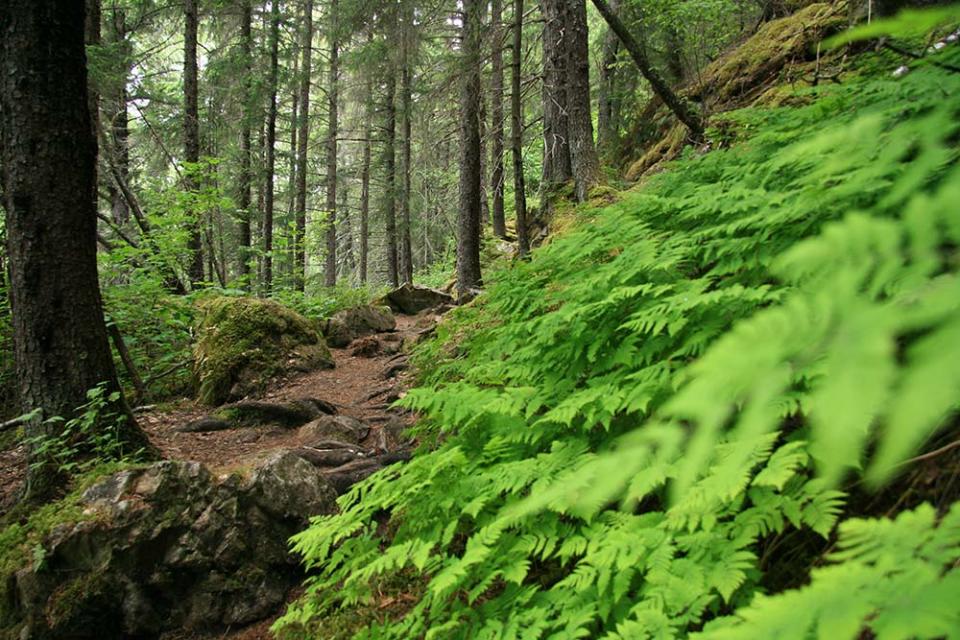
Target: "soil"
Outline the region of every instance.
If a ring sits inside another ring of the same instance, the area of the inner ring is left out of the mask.
[[[376,449],[381,427],[387,420],[399,418],[411,425],[415,419],[414,414],[390,407],[391,401],[404,395],[405,382],[403,374],[394,375],[406,358],[402,353],[392,355],[381,353],[368,357],[353,355],[352,345],[342,349],[331,349],[336,367],[275,380],[259,400],[281,401],[315,397],[333,404],[340,414],[356,418],[370,426],[370,433],[361,445]],[[212,409],[186,398],[137,412],[138,422],[165,459],[200,461],[218,475],[253,466],[278,450],[297,448],[302,444],[298,430],[275,427],[254,427],[211,432],[183,433],[176,429],[191,421],[209,414]],[[0,517],[15,504],[26,474],[26,446],[16,443],[11,433],[0,452]],[[173,632],[163,635],[162,640],[265,640],[273,637],[269,632],[272,618],[243,628],[209,633]],[[414,340],[440,318],[427,312],[417,316],[398,315],[396,331],[389,338],[394,342],[400,337],[406,342]]]

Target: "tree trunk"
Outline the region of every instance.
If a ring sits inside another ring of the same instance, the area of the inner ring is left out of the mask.
[[[586,201],[589,191],[601,181],[600,164],[594,143],[590,96],[588,49],[588,35],[585,0],[568,0],[564,3],[563,14],[565,27],[566,63],[566,84],[569,147],[577,200],[581,202]]]
[[[241,22],[241,55],[243,59],[243,67],[245,72],[241,130],[241,163],[239,181],[239,274],[243,288],[249,291],[251,286],[250,275],[251,240],[251,210],[253,177],[252,168],[251,128],[253,120],[253,45],[251,0],[243,0]]]
[[[328,116],[326,194],[327,223],[326,240],[325,285],[330,288],[336,285],[337,265],[337,147],[338,123],[338,80],[339,68],[338,61],[339,47],[337,37],[337,0],[330,0],[330,46],[329,53],[330,57],[328,97]]]
[[[516,231],[520,255],[526,255],[530,250],[526,220],[525,184],[522,151],[523,137],[523,119],[521,85],[522,40],[523,18],[523,0],[514,0],[513,44],[512,48],[511,75],[511,137],[514,177],[516,224]]]
[[[124,182],[129,184],[129,131],[127,82],[130,71],[130,43],[127,32],[126,10],[114,6],[112,18],[107,21],[108,29],[107,35],[110,46],[116,50],[118,58],[116,66],[113,66],[109,85],[104,87],[102,106],[106,129],[109,135],[101,151],[107,156],[119,172]],[[129,221],[130,209],[127,200],[117,185],[110,181],[107,189],[113,221],[120,226]]]
[[[309,141],[310,97],[310,88],[312,67],[313,15],[313,0],[305,0],[301,43],[302,57],[301,70],[299,139],[297,153],[297,184],[294,244],[294,285],[297,290],[304,291],[306,279],[306,247],[307,169]]]
[[[703,139],[703,124],[700,118],[685,101],[672,91],[660,75],[650,64],[642,48],[605,0],[593,0],[594,5],[623,44],[643,76],[650,84],[654,92],[689,130],[692,140],[696,142]]]
[[[541,0],[541,9],[544,17],[543,34],[543,118],[544,153],[542,172],[542,190],[548,192],[572,178],[572,170],[568,135],[566,77],[566,36],[561,4],[566,0]]]
[[[100,0],[86,0],[85,39],[85,46],[99,47],[102,43],[101,25],[102,21],[101,6]],[[88,84],[88,109],[90,114],[92,134],[96,142],[100,125],[100,91],[95,82],[91,81]],[[96,189],[93,196],[94,210],[99,212],[99,198]],[[95,162],[94,167],[95,174],[94,181],[95,186],[99,184],[98,174],[99,172],[98,163]]]
[[[360,224],[359,235],[359,279],[362,284],[367,283],[368,271],[369,208],[370,192],[371,140],[371,103],[373,98],[371,84],[368,79],[366,86],[366,94],[363,130],[361,173]]]
[[[43,418],[75,416],[76,408],[87,401],[87,390],[104,383],[108,392],[120,391],[106,332],[96,266],[96,212],[94,206],[97,144],[92,132],[87,90],[83,3],[54,0],[6,0],[0,4],[0,142],[9,272],[14,351],[20,401],[24,411],[41,408]],[[57,490],[56,470],[36,459],[28,469],[26,497],[40,500]],[[110,409],[125,419],[118,431],[127,453],[149,445],[121,395]],[[27,437],[49,435],[58,425],[35,419],[26,425]]]
[[[287,198],[287,219],[295,221],[296,217],[296,206],[298,150],[299,96],[300,92],[298,55],[294,52],[293,57],[291,92],[290,128],[289,133],[290,137],[289,148],[290,152],[289,156]],[[288,242],[286,260],[291,282],[292,282],[296,273],[296,267],[294,257],[295,249],[293,245],[296,239],[290,235]],[[289,225],[287,225],[289,234]]]
[[[197,0],[185,0],[184,83],[184,163],[198,164],[200,153],[198,94],[198,70],[197,59],[198,13]],[[190,233],[188,241],[189,266],[188,273],[191,285],[196,286],[204,280],[204,270],[202,250],[201,223],[197,211],[190,211]],[[185,187],[189,191],[195,191],[197,187],[188,170]]]
[[[411,119],[412,115],[411,60],[411,41],[414,36],[412,23],[413,19],[412,5],[408,5],[410,9],[404,13],[402,36],[402,45],[401,100],[403,145],[402,152],[403,171],[402,178],[400,240],[400,279],[402,283],[413,283],[413,266],[411,236],[411,222],[410,209],[411,187],[412,130]]]
[[[386,85],[385,124],[385,133],[386,139],[384,148],[386,181],[384,199],[384,213],[387,249],[387,259],[388,277],[390,284],[394,287],[399,286],[397,234],[396,221],[396,111],[395,99],[396,87],[395,75],[391,69],[388,73]]]
[[[492,68],[490,98],[491,106],[491,190],[493,198],[492,209],[493,234],[501,238],[506,238],[506,229],[504,207],[504,109],[503,105],[504,93],[503,41],[505,32],[502,19],[502,0],[493,0],[491,6],[491,19],[492,41],[491,64]]]
[[[481,286],[479,251],[481,210],[481,153],[479,115],[481,95],[480,66],[480,45],[481,0],[463,0],[462,52],[463,74],[460,113],[461,148],[459,190],[457,263],[457,285],[458,295],[462,300],[470,295],[471,290]]]
[[[618,140],[618,128],[614,118],[614,103],[616,91],[616,83],[617,71],[615,67],[619,50],[619,40],[614,32],[609,28],[604,36],[599,73],[598,91],[597,144],[598,150],[603,154],[611,154]],[[610,0],[611,11],[615,13],[619,12],[620,0]]]
[[[263,290],[265,295],[269,295],[273,287],[273,238],[275,195],[274,189],[276,157],[275,151],[276,141],[276,124],[278,112],[277,98],[279,65],[278,60],[280,16],[280,0],[273,0],[271,4],[270,43],[270,67],[268,79],[268,108],[265,145],[266,163],[265,171],[263,229]]]

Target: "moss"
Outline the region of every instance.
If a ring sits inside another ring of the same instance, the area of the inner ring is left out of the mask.
[[[251,390],[261,387],[272,377],[289,370],[309,370],[332,365],[332,358],[314,322],[290,309],[270,300],[247,298],[215,297],[199,302],[197,334],[198,338],[194,350],[199,401],[216,406],[228,399],[235,384],[240,383]]]
[[[53,627],[69,627],[72,619],[94,600],[101,598],[108,598],[111,585],[103,573],[96,571],[91,571],[82,574],[65,583],[53,593],[47,603],[45,615],[49,624]]]
[[[826,37],[843,28],[847,22],[845,3],[819,3],[809,4],[792,15],[765,23],[752,37],[707,67],[702,74],[703,79],[690,94],[711,102],[715,108],[727,109],[748,104],[769,88],[770,84],[781,79],[781,73],[788,65],[805,62],[815,55],[815,45]]]
[[[43,561],[42,542],[59,525],[81,522],[94,519],[96,514],[85,511],[81,504],[82,495],[93,484],[104,477],[125,469],[138,468],[146,465],[122,462],[113,462],[100,465],[74,479],[71,491],[62,499],[37,507],[24,503],[19,504],[0,520],[0,636],[13,625],[18,624],[13,605],[13,594],[8,591],[12,585],[12,575],[30,564]]]

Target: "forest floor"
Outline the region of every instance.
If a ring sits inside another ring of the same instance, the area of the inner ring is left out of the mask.
[[[414,414],[390,409],[391,401],[403,395],[406,384],[403,375],[397,375],[406,356],[379,354],[368,356],[354,355],[352,347],[331,350],[336,367],[275,380],[260,399],[272,402],[314,397],[333,404],[340,414],[357,419],[371,427],[361,446],[366,449],[377,449],[382,441],[381,431],[386,423],[401,420],[409,426],[415,419]],[[277,451],[295,449],[305,444],[299,430],[274,427],[255,427],[185,434],[177,429],[183,425],[210,413],[211,409],[188,397],[176,401],[163,403],[137,414],[138,422],[165,459],[203,462],[216,476],[251,467]],[[26,446],[9,437],[0,447],[0,516],[15,503],[26,473]],[[216,638],[235,640],[256,640],[272,638],[269,629],[274,617],[240,629],[207,633],[171,632],[161,636],[165,640],[212,640]],[[396,315],[397,325],[391,338],[413,341],[440,318],[428,311],[418,316]],[[290,595],[291,599],[298,595],[295,589]]]

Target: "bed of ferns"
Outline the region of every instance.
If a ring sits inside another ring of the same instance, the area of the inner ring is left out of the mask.
[[[888,73],[899,61],[873,59],[877,71],[800,93],[801,107],[743,110],[725,116],[721,130],[737,139],[727,148],[684,159],[606,209],[583,212],[578,228],[538,251],[531,261],[501,272],[479,304],[459,311],[420,356],[431,367],[403,404],[425,415],[423,439],[434,443],[409,463],[379,473],[343,497],[341,514],[318,519],[293,541],[315,575],[278,627],[330,638],[325,621],[333,610],[383,600],[384,588],[400,579],[410,603],[401,612],[367,619],[357,635],[367,638],[855,638],[960,637],[960,511],[955,492],[882,519],[850,517],[852,482],[860,496],[894,482],[919,452],[956,441],[960,375],[960,74],[925,65],[896,80]],[[770,580],[771,555],[790,554],[786,531],[824,540],[790,566],[795,575]]]

